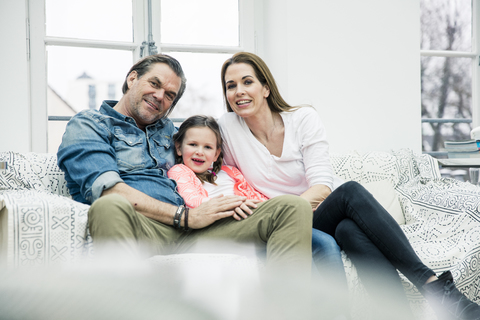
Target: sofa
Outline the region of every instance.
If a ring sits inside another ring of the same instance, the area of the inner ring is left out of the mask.
[[[343,154],[331,154],[331,160],[336,176],[345,181],[355,180],[366,187],[397,221],[422,261],[438,273],[450,270],[459,289],[475,302],[480,303],[480,188],[469,183],[441,177],[437,161],[428,155],[418,155],[407,148],[389,151],[360,153],[355,151]],[[94,256],[94,250],[87,226],[89,206],[73,201],[69,195],[63,173],[56,164],[55,154],[0,152],[0,210],[0,260],[10,268],[71,265]],[[348,257],[342,253],[352,298],[353,319],[368,319],[368,297],[356,273],[355,267]],[[418,319],[435,319],[434,314],[418,291],[404,276],[400,274],[413,311]]]

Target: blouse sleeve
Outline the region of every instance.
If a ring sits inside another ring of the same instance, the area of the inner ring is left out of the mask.
[[[169,178],[175,180],[177,183],[178,191],[184,200],[186,205],[190,208],[194,208],[198,207],[201,203],[209,200],[208,193],[203,187],[202,183],[196,176],[194,172],[186,166],[182,164],[177,164],[170,169],[167,174]]]
[[[320,184],[328,186],[333,191],[333,169],[331,165],[329,153],[329,145],[327,141],[327,136],[325,128],[318,114],[314,108],[310,107],[302,107],[305,109],[303,115],[299,120],[298,128],[300,132],[299,137],[300,141],[299,142],[303,158],[305,169],[305,174],[309,187]]]

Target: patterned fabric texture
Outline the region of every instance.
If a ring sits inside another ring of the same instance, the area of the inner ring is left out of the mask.
[[[473,301],[480,303],[480,188],[469,183],[442,177],[436,160],[430,156],[414,154],[411,150],[403,149],[389,152],[374,152],[362,154],[354,152],[348,154],[332,155],[331,158],[335,173],[345,181],[353,180],[363,184],[376,181],[390,180],[398,196],[405,218],[406,223],[400,226],[407,236],[415,251],[424,263],[438,273],[448,270],[452,271],[457,287]],[[433,312],[417,289],[400,273],[408,297],[415,315],[419,319],[436,319]],[[356,275],[355,267],[344,254],[344,262],[350,286],[353,292],[365,293],[361,281]],[[369,315],[365,295],[353,294],[354,319],[369,319]]]
[[[22,154],[10,152],[2,152],[0,156],[0,162],[7,162],[7,170],[0,170],[0,208],[5,207],[0,213],[1,247],[0,256],[7,261],[7,265],[18,267],[23,266],[54,265],[64,263],[73,263],[85,257],[92,257],[93,253],[92,241],[87,231],[88,206],[72,200],[68,192],[64,175],[57,165],[55,155],[30,153]]]
[[[451,270],[458,288],[475,302],[480,303],[480,188],[468,183],[441,177],[436,159],[426,155],[418,155],[407,149],[385,152],[331,154],[331,160],[335,173],[345,181],[353,180],[362,184],[385,180],[389,181],[397,194],[405,217],[405,224],[401,226],[422,261],[438,273]],[[87,218],[88,206],[74,201],[69,196],[63,174],[56,164],[56,155],[48,154],[2,152],[0,156],[0,162],[7,162],[7,169],[0,171],[0,208],[4,207],[0,212],[0,255],[7,258],[8,266],[28,266],[73,263],[84,257],[93,257],[93,247],[87,228]],[[354,266],[344,253],[343,257],[351,289],[354,312],[353,319],[368,319],[368,295],[355,294],[365,292]],[[404,276],[400,275],[415,314],[421,319],[436,319],[432,311],[418,291]]]

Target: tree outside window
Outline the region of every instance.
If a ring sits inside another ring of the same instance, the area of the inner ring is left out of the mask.
[[[444,151],[444,140],[464,140],[469,139],[470,135],[472,116],[472,69],[474,58],[472,51],[472,0],[421,0],[421,47],[422,51],[421,62],[421,91],[422,100],[421,105],[422,123],[422,150],[445,158],[439,151]]]

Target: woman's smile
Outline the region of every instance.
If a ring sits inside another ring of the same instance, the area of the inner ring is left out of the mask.
[[[239,108],[246,107],[252,102],[252,100],[248,100],[242,99],[244,100],[240,100],[236,102],[236,103]]]

